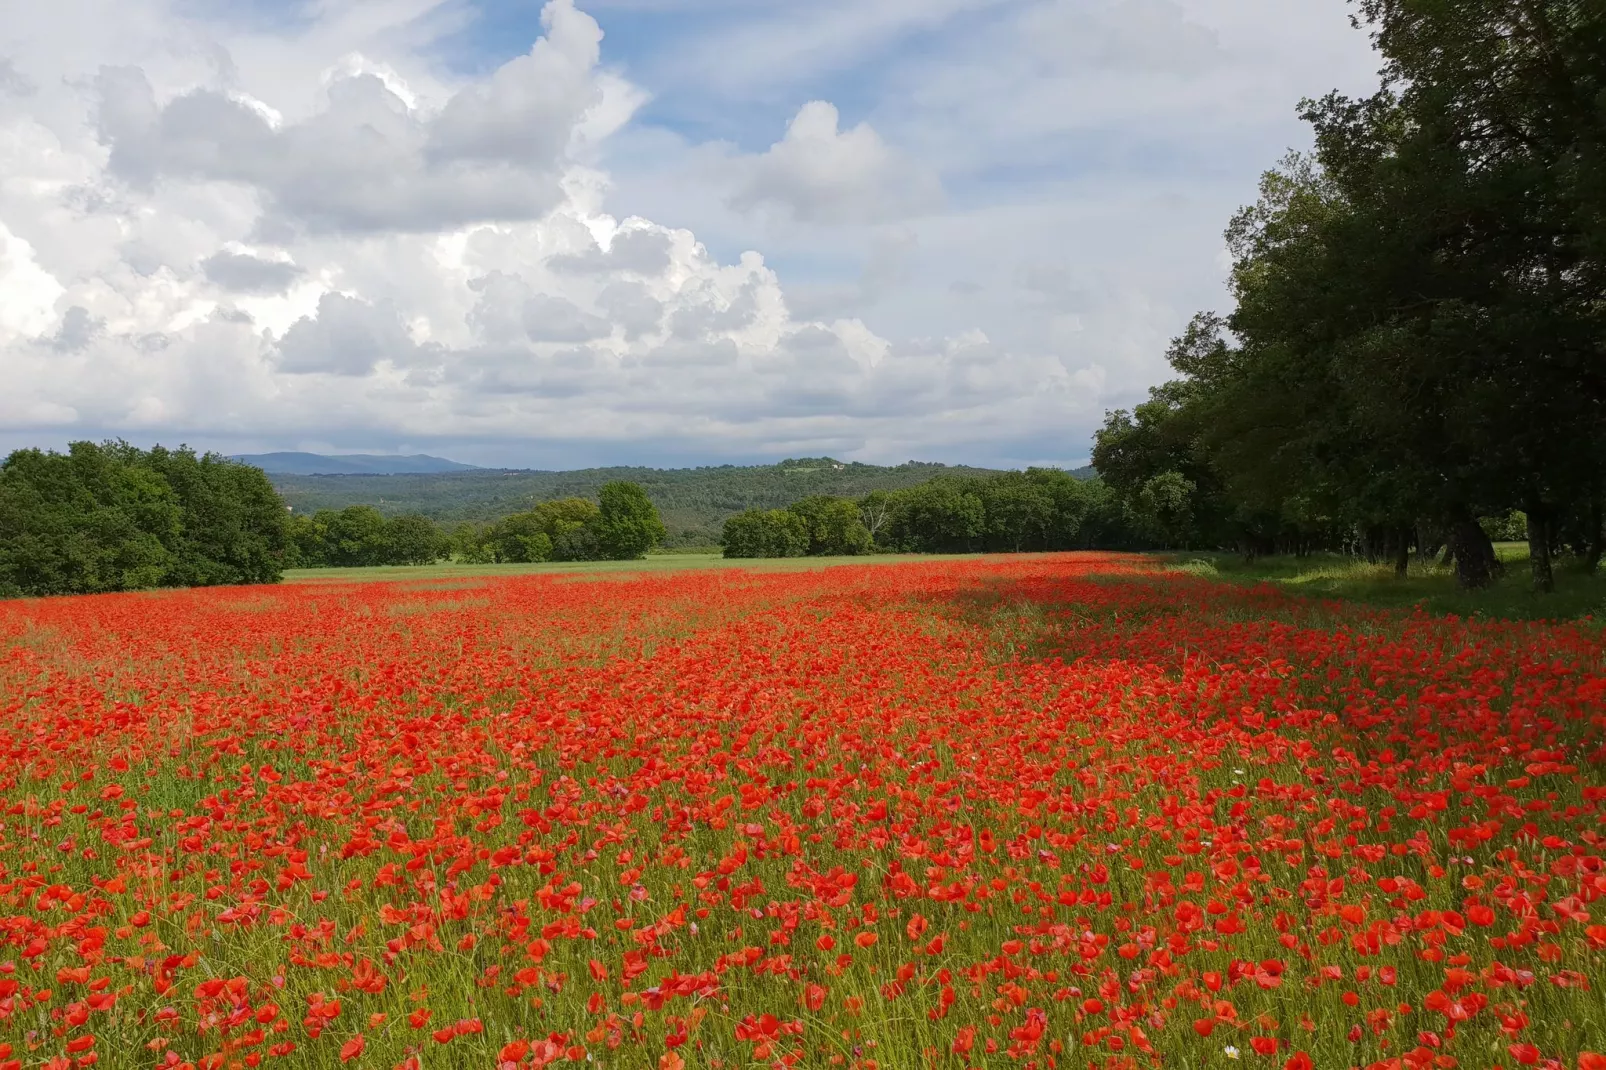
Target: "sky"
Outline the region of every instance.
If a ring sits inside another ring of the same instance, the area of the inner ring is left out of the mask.
[[[508,468],[754,463],[819,454],[874,463],[1083,464],[1106,410],[1131,405],[1167,376],[1164,348],[1197,310],[1229,308],[1223,230],[1265,169],[1310,140],[1296,113],[1300,98],[1372,90],[1379,62],[1341,0],[349,0],[0,0],[0,450],[109,437],[218,450],[419,453]]]

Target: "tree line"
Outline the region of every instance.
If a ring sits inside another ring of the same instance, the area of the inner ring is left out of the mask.
[[[0,463],[0,597],[98,593],[166,587],[275,583],[285,568],[425,564],[443,560],[479,563],[637,559],[664,539],[665,527],[643,488],[618,480],[601,486],[596,500],[573,498],[548,501],[488,524],[464,523],[449,531],[420,515],[385,516],[372,506],[358,505],[306,515],[291,512],[261,469],[188,448],[143,450],[121,441],[72,443],[66,452],[18,449]]]
[[[600,487],[597,501],[576,497],[547,501],[487,524],[465,522],[448,529],[417,513],[388,517],[367,504],[292,516],[289,525],[291,567],[348,567],[427,564],[443,560],[474,564],[637,559],[664,540],[665,528],[656,508],[639,484],[615,480]]]
[[[386,515],[369,504],[300,514],[290,511],[261,470],[211,453],[157,446],[147,451],[118,441],[73,443],[65,454],[26,448],[12,453],[0,467],[0,596],[90,593],[163,587],[277,582],[286,568],[416,565],[445,561],[480,564],[638,559],[665,539],[665,525],[644,487],[621,479],[600,486],[596,500],[574,496],[550,500],[486,523],[463,522],[448,528],[421,514]],[[781,509],[748,509],[726,519],[722,541],[726,557],[848,555],[872,552],[998,552],[1152,546],[1161,533],[1154,511],[1122,500],[1101,483],[1049,469],[997,474],[911,464],[937,476],[911,486],[850,497],[810,494]]]
[[[1314,152],[1288,156],[1262,179],[1258,202],[1237,214],[1225,233],[1233,258],[1230,314],[1200,313],[1167,354],[1177,375],[1132,410],[1111,413],[1095,442],[1094,465],[1115,495],[1151,511],[1173,545],[1237,547],[1247,554],[1346,548],[1392,559],[1403,574],[1412,554],[1445,554],[1464,588],[1483,587],[1499,569],[1490,534],[1521,532],[1528,539],[1534,586],[1550,591],[1558,554],[1596,570],[1603,554],[1603,494],[1606,490],[1606,106],[1606,7],[1567,0],[1358,1],[1357,14],[1386,62],[1378,92],[1360,100],[1334,94],[1300,107],[1315,136]]]
[[[283,503],[263,472],[210,453],[199,455],[189,448],[141,450],[122,441],[75,443],[64,453],[25,448],[11,453],[0,466],[0,597],[98,593],[142,588],[275,582],[279,577],[287,550],[287,514]]]
[[[1162,537],[1161,520],[1143,501],[1127,502],[1098,479],[1079,479],[1059,469],[1036,468],[988,476],[939,476],[905,489],[872,492],[856,498],[817,495],[804,497],[786,508],[745,510],[726,519],[721,544],[726,558],[750,558],[851,555],[873,552],[1009,552],[1148,547]]]
[[[874,490],[901,489],[924,481],[937,474],[990,475],[990,470],[911,461],[895,466],[878,466],[824,457],[801,457],[766,465],[657,469],[637,466],[558,471],[475,471],[451,473],[379,475],[269,475],[284,498],[300,515],[370,503],[386,515],[419,514],[452,531],[465,522],[485,526],[527,508],[529,502],[573,498],[597,499],[601,485],[622,480],[642,486],[658,508],[668,531],[664,547],[704,547],[718,543],[723,518],[741,510],[780,508],[811,494],[857,498]]]

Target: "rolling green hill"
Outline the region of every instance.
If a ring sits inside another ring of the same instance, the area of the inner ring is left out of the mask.
[[[571,496],[594,497],[599,486],[611,480],[630,480],[643,486],[659,509],[669,530],[668,546],[710,545],[717,542],[725,517],[748,508],[779,508],[812,494],[852,496],[910,486],[942,474],[987,475],[994,470],[915,462],[891,467],[839,462],[829,458],[808,458],[761,466],[724,466],[683,469],[617,467],[564,471],[487,470],[445,473],[381,475],[270,475],[288,504],[299,513],[366,503],[388,514],[419,513],[445,524],[463,521],[488,521],[526,509],[538,501]]]

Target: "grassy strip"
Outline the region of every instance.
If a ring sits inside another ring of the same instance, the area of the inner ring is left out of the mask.
[[[1525,543],[1504,543],[1496,547],[1507,570],[1487,591],[1468,592],[1457,589],[1453,569],[1440,567],[1436,562],[1412,559],[1407,577],[1396,578],[1392,565],[1324,553],[1303,558],[1280,556],[1246,561],[1236,554],[1208,552],[1175,553],[1166,556],[1171,570],[1241,584],[1274,583],[1293,593],[1319,599],[1333,599],[1393,608],[1423,607],[1428,612],[1494,619],[1527,620],[1571,620],[1606,617],[1606,574],[1590,575],[1564,561],[1556,570],[1557,591],[1545,595],[1532,590]]]

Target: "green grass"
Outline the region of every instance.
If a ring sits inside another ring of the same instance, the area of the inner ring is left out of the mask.
[[[726,559],[716,552],[656,553],[636,561],[566,562],[527,564],[443,564],[412,566],[385,566],[285,570],[285,583],[314,583],[422,580],[527,575],[662,572],[695,569],[741,569],[753,571],[798,571],[842,565],[865,565],[976,559],[980,555],[888,554],[847,557],[818,557],[771,559]]]
[[[1247,561],[1231,553],[1195,552],[1166,555],[1173,570],[1240,584],[1273,583],[1293,593],[1319,599],[1334,599],[1392,608],[1422,607],[1431,612],[1462,616],[1520,620],[1568,620],[1606,617],[1606,574],[1588,575],[1569,560],[1558,561],[1555,573],[1557,591],[1546,595],[1532,590],[1526,543],[1497,543],[1497,553],[1506,566],[1505,574],[1486,591],[1468,592],[1457,588],[1453,570],[1413,558],[1406,578],[1396,578],[1392,564],[1375,564],[1345,556],[1321,554],[1303,558],[1280,556]]]

